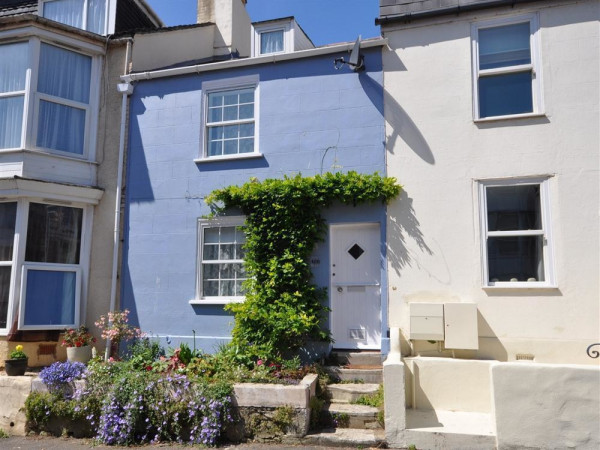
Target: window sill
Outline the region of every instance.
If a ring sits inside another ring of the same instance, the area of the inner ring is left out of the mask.
[[[240,303],[244,302],[245,298],[217,298],[213,299],[193,299],[189,301],[189,305],[196,305],[200,306],[207,305],[205,306],[212,305],[224,305],[232,303]]]
[[[65,152],[58,152],[46,151],[37,149],[23,148],[11,148],[9,149],[0,149],[0,153],[28,153],[41,155],[47,157],[80,162],[87,164],[99,165],[98,162],[89,160],[84,156],[73,154],[73,156],[69,156],[69,154]]]
[[[240,154],[219,156],[207,157],[194,159],[194,162],[198,164],[208,163],[212,162],[221,161],[235,160],[246,159],[261,158],[264,156],[260,153],[248,153],[246,154]]]
[[[507,283],[502,285],[486,286],[481,286],[484,291],[489,291],[512,290],[510,291],[519,290],[554,290],[558,289],[558,285],[542,284],[525,283]]]
[[[473,123],[481,123],[494,122],[498,121],[520,119],[535,118],[546,117],[546,113],[527,113],[523,114],[516,114],[500,116],[494,116],[482,118],[475,118]]]

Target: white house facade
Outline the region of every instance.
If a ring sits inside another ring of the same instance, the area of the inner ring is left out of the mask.
[[[599,227],[599,7],[597,1],[463,2],[400,1],[381,0],[379,22],[390,47],[383,53],[388,175],[396,176],[405,189],[403,197],[388,208],[389,282],[389,313],[392,342],[398,364],[406,365],[406,415],[388,429],[389,439],[409,443],[416,415],[449,410],[474,414],[480,447],[593,448],[599,444],[598,411],[599,358],[593,358],[600,342]],[[536,404],[550,416],[535,422],[518,401]],[[553,396],[575,405],[570,408],[548,403]],[[400,389],[388,370],[386,390]],[[531,370],[531,384],[519,382],[523,370]],[[556,425],[557,410],[564,411],[565,429]]]

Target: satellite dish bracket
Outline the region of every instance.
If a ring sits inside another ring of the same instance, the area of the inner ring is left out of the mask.
[[[365,70],[364,61],[364,57],[360,53],[360,41],[361,37],[359,36],[355,42],[348,61],[345,60],[344,57],[336,58],[334,61],[334,66],[337,71],[344,65],[348,65],[355,72],[359,72]]]

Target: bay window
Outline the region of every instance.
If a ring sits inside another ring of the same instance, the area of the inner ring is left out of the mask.
[[[96,91],[93,87],[99,65],[96,58],[61,46],[44,42],[33,36],[30,40],[0,44],[0,150],[36,149],[78,158],[92,158],[94,140],[92,131],[96,115],[94,108]]]
[[[42,13],[43,17],[68,25],[81,29],[104,35],[106,32],[106,9],[107,0],[42,0]]]
[[[14,201],[0,202],[0,333],[6,333],[16,321],[20,330],[50,330],[79,326],[84,278],[89,262],[89,255],[84,254],[84,236],[91,231],[91,211],[85,206],[69,206],[21,198]]]

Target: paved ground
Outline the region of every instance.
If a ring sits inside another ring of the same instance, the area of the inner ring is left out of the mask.
[[[194,447],[176,445],[162,444],[149,446],[135,447],[121,447],[97,445],[91,441],[82,439],[45,437],[33,436],[31,437],[12,437],[4,439],[0,439],[0,449],[5,450],[82,450],[86,449],[103,450],[114,450],[120,448],[137,448],[149,450],[161,450],[165,449],[182,450],[189,450]],[[301,449],[322,450],[348,450],[352,447],[301,446],[267,444],[242,444],[242,445],[222,447],[224,448],[246,450],[297,450]]]

